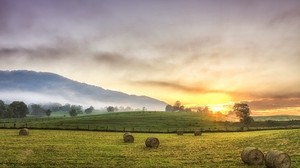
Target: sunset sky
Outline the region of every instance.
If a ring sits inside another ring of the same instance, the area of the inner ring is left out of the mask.
[[[144,95],[159,99],[171,104],[180,99],[185,105],[201,105],[224,104],[242,101],[247,101],[255,114],[300,114],[300,0],[150,0],[63,0],[0,0],[0,70],[18,70],[22,69],[55,73],[74,80],[102,87],[108,89],[121,91],[129,94]]]

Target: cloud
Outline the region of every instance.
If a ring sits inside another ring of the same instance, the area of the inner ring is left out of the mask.
[[[297,5],[297,7],[293,7],[295,8],[283,12],[277,15],[271,19],[268,23],[269,26],[275,26],[285,24],[298,24],[298,26],[300,26],[299,23],[300,23],[299,18],[300,20],[300,11],[299,9],[300,5]]]
[[[207,87],[202,86],[199,84],[194,84],[198,86],[199,87],[191,87],[190,85],[186,85],[178,84],[181,82],[175,82],[177,81],[172,82],[160,81],[150,81],[144,80],[142,81],[131,81],[131,83],[141,85],[139,86],[144,85],[156,87],[159,87],[163,89],[169,88],[170,89],[179,91],[188,92],[193,94],[197,94],[214,93],[233,93],[233,92],[222,90],[217,90],[211,89]]]
[[[8,18],[10,11],[9,12],[10,8],[10,5],[9,0],[1,0],[0,3],[0,35],[4,33],[8,30]]]
[[[19,59],[21,58],[30,61],[42,60],[46,61],[49,60],[58,61],[67,56],[71,55],[71,51],[68,49],[62,48],[42,47],[30,48],[26,48],[18,47],[20,48],[14,47],[16,48],[0,48],[0,58],[1,60],[6,59]]]
[[[106,66],[111,69],[116,69],[120,68],[126,71],[130,71],[128,72],[134,71],[137,73],[139,73],[134,70],[140,70],[143,72],[145,72],[154,70],[159,67],[154,64],[151,60],[149,62],[149,60],[138,57],[129,56],[116,53],[106,52],[98,52],[94,54],[93,55],[92,60],[96,62],[98,64]]]
[[[271,98],[267,99],[263,99],[250,101],[247,102],[251,108],[251,109],[256,110],[272,110],[285,108],[296,107],[300,107],[300,98],[282,98],[278,99]]]

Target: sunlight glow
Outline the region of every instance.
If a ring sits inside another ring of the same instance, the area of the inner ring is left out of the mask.
[[[210,107],[212,111],[212,112],[217,113],[215,112],[220,112],[224,111],[224,107],[221,105],[214,105]]]

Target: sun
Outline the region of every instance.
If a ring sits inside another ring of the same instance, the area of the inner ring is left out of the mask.
[[[220,112],[224,111],[224,107],[221,105],[214,105],[210,106],[210,107],[213,113]]]

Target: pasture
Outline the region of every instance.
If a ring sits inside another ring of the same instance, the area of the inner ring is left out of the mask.
[[[121,132],[125,131],[138,132],[155,132],[164,133],[175,132],[180,129],[186,132],[193,132],[194,130],[201,129],[206,132],[240,131],[242,125],[239,123],[226,121],[226,118],[218,118],[218,116],[210,116],[197,113],[179,112],[117,112],[113,113],[108,113],[92,115],[85,115],[74,117],[39,117],[41,118],[33,117],[28,117],[20,119],[0,119],[0,128],[19,128],[24,127],[40,129],[80,130],[109,131],[117,131]],[[268,121],[263,121],[264,117],[260,117],[258,121],[254,118],[256,121],[249,126],[251,130],[296,128],[300,128],[300,120],[292,120],[294,116],[290,116],[290,121],[282,121],[275,117],[276,120]],[[267,117],[268,120],[273,118]]]
[[[18,129],[0,129],[0,148],[1,152],[0,159],[0,168],[21,167],[105,167],[208,167],[217,167],[222,168],[226,167],[239,168],[262,168],[266,166],[248,166],[243,163],[240,158],[240,154],[244,147],[251,146],[257,147],[264,153],[271,149],[281,150],[286,152],[291,156],[293,168],[300,167],[300,144],[299,139],[300,129],[284,130],[242,132],[214,133],[205,133],[201,136],[195,136],[192,134],[185,134],[181,136],[174,134],[140,133],[134,133],[135,143],[123,143],[123,133],[107,132],[85,131],[57,130],[30,130],[29,136],[18,136]],[[145,139],[150,136],[156,136],[160,141],[160,146],[156,149],[149,149],[145,147]]]

